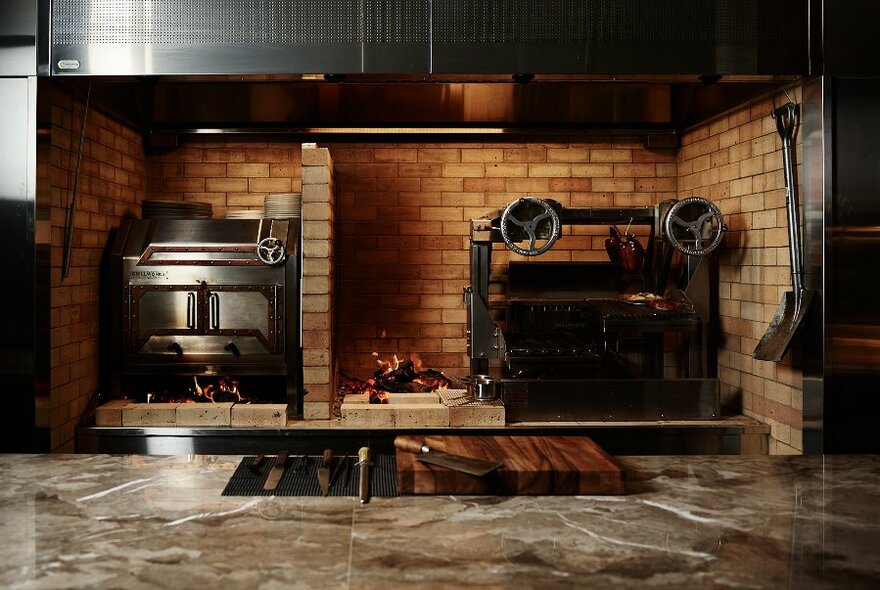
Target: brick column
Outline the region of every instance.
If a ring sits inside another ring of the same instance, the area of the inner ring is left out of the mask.
[[[303,409],[304,419],[329,419],[331,400],[335,398],[335,360],[333,351],[335,302],[334,297],[334,233],[333,229],[334,207],[334,181],[333,165],[328,148],[316,148],[314,144],[302,144],[303,287],[303,370],[305,394]]]

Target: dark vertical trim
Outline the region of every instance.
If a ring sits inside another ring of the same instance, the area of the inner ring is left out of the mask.
[[[826,299],[825,294],[825,218],[825,183],[829,175],[825,153],[826,141],[825,133],[826,127],[823,91],[824,78],[817,78],[803,85],[801,106],[803,155],[801,204],[803,209],[801,217],[803,221],[804,279],[805,288],[815,292],[810,309],[803,327],[803,363],[802,367],[803,381],[803,449],[806,454],[821,454],[824,450],[823,440],[824,426],[824,364],[825,358],[824,325]]]
[[[36,161],[36,77],[0,78],[0,126],[0,142],[5,149],[0,165],[0,266],[6,288],[0,290],[0,306],[4,317],[0,331],[0,381],[3,385],[4,427],[0,431],[0,452],[26,452],[36,450],[35,371],[35,209]]]
[[[38,0],[37,15],[37,74],[40,76],[49,76],[51,72],[51,7],[50,0]]]

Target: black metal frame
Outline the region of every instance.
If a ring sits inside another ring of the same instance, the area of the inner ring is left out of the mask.
[[[650,379],[619,378],[537,379],[514,378],[490,367],[490,358],[504,358],[507,351],[504,333],[491,317],[489,306],[489,287],[492,244],[504,242],[500,229],[500,213],[496,212],[484,218],[472,220],[470,252],[470,284],[465,289],[465,302],[468,308],[467,342],[472,374],[491,374],[499,380],[501,397],[505,404],[508,421],[708,419],[720,415],[719,383],[715,377],[717,368],[708,349],[715,344],[709,330],[717,303],[717,295],[712,287],[712,257],[685,257],[686,281],[679,289],[694,303],[696,315],[693,320],[668,326],[692,334],[688,356],[691,373],[687,378],[664,379],[661,372]],[[658,266],[662,263],[658,245],[663,238],[661,223],[672,202],[667,201],[654,207],[575,209],[553,205],[563,225],[603,225],[625,223],[650,227],[642,278],[650,290],[659,290],[665,282],[658,277]],[[649,327],[648,332],[655,333],[657,328]]]

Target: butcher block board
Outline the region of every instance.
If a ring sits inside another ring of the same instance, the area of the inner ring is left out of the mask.
[[[612,495],[625,493],[625,472],[597,445],[589,438],[581,436],[441,436],[425,436],[429,448],[447,453],[502,462],[501,468],[485,477],[479,477],[418,461],[415,454],[396,449],[398,491],[403,494],[524,495]]]

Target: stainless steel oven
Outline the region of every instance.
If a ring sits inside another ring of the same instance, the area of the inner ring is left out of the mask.
[[[300,255],[300,220],[201,220],[149,219],[124,221],[111,249],[111,319],[119,324],[112,326],[112,353],[115,375],[112,386],[116,394],[126,394],[127,382],[159,376],[197,376],[201,375],[268,376],[282,377],[290,415],[298,414],[301,406]]]

